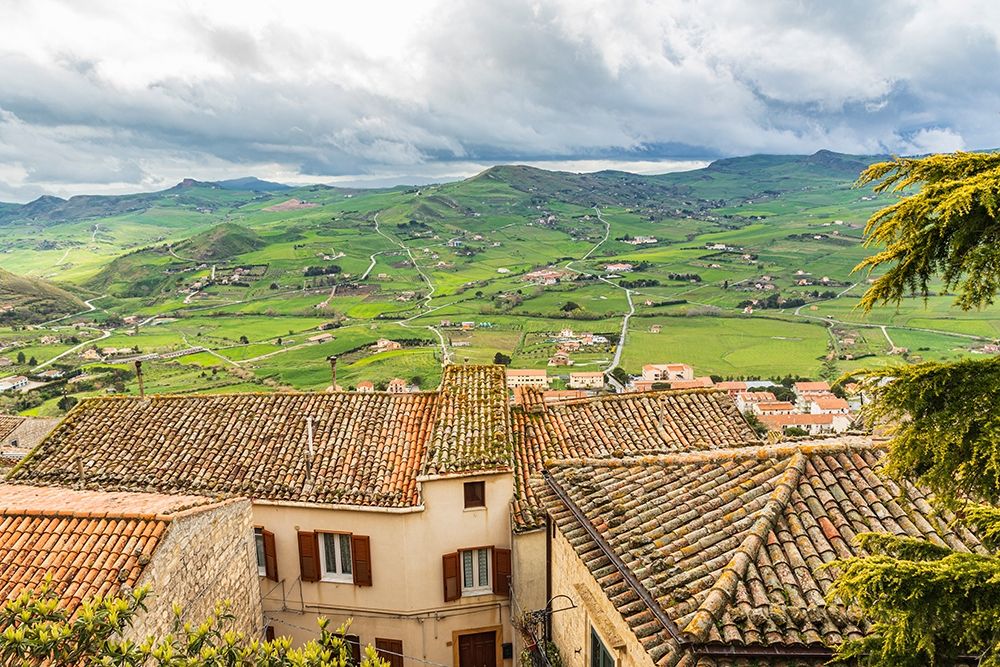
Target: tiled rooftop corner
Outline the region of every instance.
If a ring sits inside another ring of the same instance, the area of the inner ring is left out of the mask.
[[[775,445],[639,456],[617,461],[581,458],[548,462],[551,484],[538,474],[531,479],[532,489],[580,559],[652,657],[676,654],[663,642],[674,642],[602,549],[608,548],[669,618],[682,644],[692,651],[685,664],[698,664],[695,647],[716,645],[781,650],[807,646],[821,649],[867,633],[871,627],[853,610],[825,600],[835,575],[824,565],[858,553],[856,534],[871,531],[923,538],[962,551],[986,552],[979,539],[931,508],[926,492],[907,484],[900,485],[882,475],[879,461],[884,443],[858,436],[782,442]],[[582,514],[589,525],[583,526],[553,488],[554,484]]]

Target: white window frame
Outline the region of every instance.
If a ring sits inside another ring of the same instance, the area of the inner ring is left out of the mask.
[[[493,594],[493,559],[492,548],[486,547],[459,550],[460,563],[461,591],[462,596],[471,596]],[[466,554],[472,554],[472,574],[476,584],[468,587],[465,576],[465,564]],[[486,557],[487,571],[486,583],[479,581],[480,559]]]
[[[254,532],[255,554],[257,562],[258,575],[267,577],[266,557],[266,553],[264,544],[263,529],[255,527]]]
[[[321,581],[325,582],[346,583],[354,583],[352,555],[350,551],[350,533],[319,532],[319,549],[321,572]],[[335,562],[333,568],[328,568],[326,542],[332,539],[334,547]],[[342,551],[342,537],[346,537],[348,545],[347,562],[352,571],[344,572],[344,555]]]

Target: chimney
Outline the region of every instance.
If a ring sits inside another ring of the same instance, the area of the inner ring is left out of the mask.
[[[330,363],[331,371],[332,384],[331,385],[331,391],[336,391],[337,385],[337,377],[336,370],[337,360],[337,356],[332,355],[327,357],[328,362]]]
[[[140,398],[144,398],[145,395],[144,390],[144,384],[142,370],[142,364],[141,360],[137,360],[133,363],[135,364],[136,374],[139,386]]]

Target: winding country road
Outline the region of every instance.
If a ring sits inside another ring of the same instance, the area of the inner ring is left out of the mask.
[[[405,251],[415,269],[429,288],[427,295],[421,299],[421,307],[424,311],[403,320],[397,321],[398,325],[406,329],[425,328],[435,333],[439,341],[442,352],[442,367],[451,363],[451,354],[448,349],[446,341],[439,329],[431,325],[413,326],[408,323],[441,307],[431,308],[431,303],[436,287],[414,258],[411,250],[403,243],[391,237],[380,229],[378,216],[380,212],[374,214],[375,232]]]
[[[625,292],[626,299],[630,309],[623,317],[620,336],[616,347],[615,354],[609,365],[604,369],[606,373],[619,365],[624,350],[629,322],[635,312],[635,308],[632,296],[634,290],[622,286],[600,275],[576,269],[570,266],[576,262],[587,260],[596,250],[608,240],[610,233],[610,223],[604,219],[599,208],[595,206],[593,207],[599,221],[605,225],[605,232],[603,238],[588,251],[583,257],[569,261],[563,266],[568,270],[580,274],[592,276],[605,283]]]

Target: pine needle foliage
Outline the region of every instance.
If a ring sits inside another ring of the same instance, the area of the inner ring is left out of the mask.
[[[997,250],[1000,246],[1000,153],[958,153],[917,158],[900,158],[871,165],[859,177],[856,186],[874,185],[875,192],[904,193],[913,189],[918,190],[870,216],[865,229],[866,246],[883,248],[860,263],[854,270],[887,269],[864,294],[860,306],[867,311],[880,304],[896,303],[913,292],[927,297],[931,280],[940,276],[946,290],[957,292],[956,304],[966,310],[992,304],[1000,284],[1000,264]]]
[[[874,400],[866,409],[868,419],[876,423],[892,425],[886,471],[896,477],[909,479],[931,489],[941,501],[963,501],[969,497],[1000,500],[1000,405],[996,402],[1000,392],[1000,358],[962,360],[954,363],[927,363],[867,371],[864,375],[867,394]],[[888,374],[894,377],[892,381],[880,385],[880,379]]]
[[[914,483],[934,491],[934,503],[958,533],[972,529],[985,546],[973,553],[955,550],[945,543],[878,533],[858,536],[861,555],[833,563],[838,574],[828,599],[848,603],[872,623],[870,634],[837,647],[836,661],[881,667],[969,664],[1000,667],[1000,559],[986,549],[1000,549],[1000,359],[989,358],[878,369],[865,372],[864,383],[872,402],[866,409],[869,421],[892,430],[885,463],[886,472],[905,483]],[[860,305],[866,312],[881,304],[894,304],[913,292],[928,296],[931,281],[940,278],[947,290],[957,291],[956,305],[966,310],[992,304],[1000,284],[1000,154],[959,153],[914,159],[901,158],[873,165],[861,174],[857,185],[874,184],[875,191],[907,195],[871,216],[866,227],[866,245],[882,248],[855,268],[884,271],[862,297]]]

